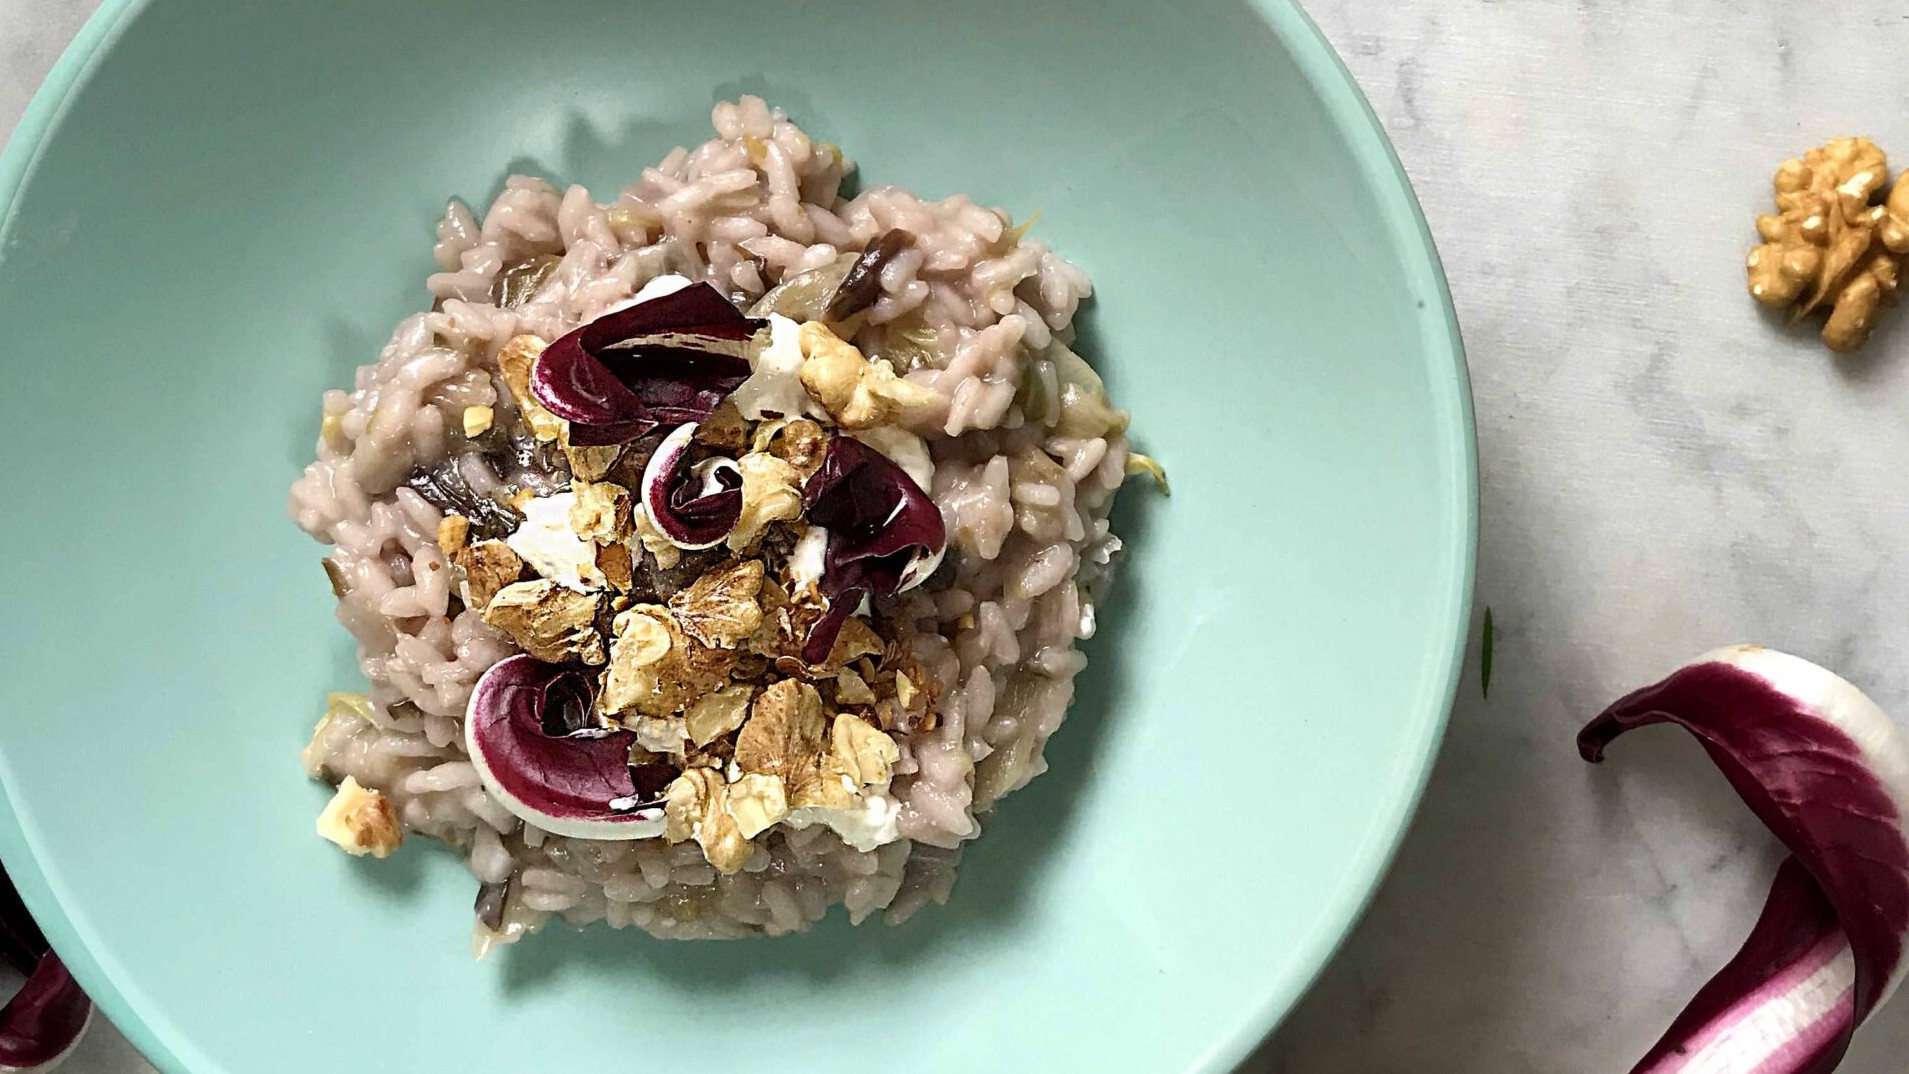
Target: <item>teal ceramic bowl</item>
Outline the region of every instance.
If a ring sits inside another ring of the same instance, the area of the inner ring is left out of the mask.
[[[1453,315],[1427,231],[1375,121],[1317,30],[1283,0],[742,3],[738,0],[233,4],[218,0],[109,1],[59,65],[0,159],[0,423],[11,445],[0,482],[9,520],[0,685],[0,853],[56,945],[107,1013],[168,1073],[611,1071],[713,1061],[730,1070],[1228,1071],[1288,1009],[1349,927],[1386,864],[1422,786],[1455,684],[1471,587],[1475,493],[1467,385]],[[466,949],[472,883],[454,856],[420,840],[386,863],[351,860],[312,834],[325,791],[302,778],[297,758],[325,692],[359,681],[311,543],[284,518],[285,489],[312,452],[321,389],[346,383],[403,315],[425,303],[431,225],[447,194],[483,204],[512,169],[613,190],[672,147],[702,140],[713,100],[757,92],[852,151],[872,179],[1043,214],[1040,231],[1097,281],[1085,347],[1174,481],[1171,500],[1132,486],[1118,519],[1134,548],[1049,774],[1005,803],[967,859],[952,902],[897,928],[829,922],[799,938],[731,944],[662,944],[635,931],[555,929],[479,965]]]

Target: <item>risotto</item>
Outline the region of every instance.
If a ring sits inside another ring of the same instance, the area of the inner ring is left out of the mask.
[[[671,153],[611,201],[515,175],[481,218],[454,200],[437,226],[431,310],[408,317],[350,389],[326,393],[316,458],[291,490],[292,518],[331,550],[323,563],[370,688],[332,696],[304,757],[308,772],[337,788],[318,830],[351,853],[386,856],[411,832],[457,847],[476,880],[475,950],[518,939],[552,918],[637,926],[666,939],[742,937],[804,930],[840,903],[854,923],[879,910],[893,922],[949,895],[961,849],[997,801],[1044,771],[1043,746],[1064,719],[1095,623],[1095,598],[1121,551],[1106,516],[1123,480],[1158,465],[1129,451],[1126,418],[1070,343],[1088,278],[999,210],[877,186],[843,197],[854,163],[754,97],[715,106],[713,140]]]

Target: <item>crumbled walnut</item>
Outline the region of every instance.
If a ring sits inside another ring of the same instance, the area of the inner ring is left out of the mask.
[[[835,696],[838,704],[874,705],[878,698],[866,681],[854,670],[845,668],[835,676]]]
[[[899,750],[893,739],[857,716],[845,713],[836,716],[831,729],[830,757],[834,767],[863,787],[884,783],[889,779],[891,767],[899,758]]]
[[[684,751],[687,735],[684,717],[677,716],[639,716],[621,718],[620,725],[631,732],[637,745],[648,751],[674,756],[681,755]]]
[[[753,635],[762,623],[762,612],[757,600],[764,578],[764,565],[758,560],[738,560],[708,572],[670,598],[669,605],[682,631],[705,645],[718,648],[732,648]]]
[[[464,434],[467,439],[474,439],[489,431],[494,422],[495,414],[493,407],[482,405],[473,405],[465,408],[462,413],[461,422]]]
[[[654,693],[656,685],[655,667],[668,655],[671,645],[668,610],[655,605],[638,605],[617,614],[613,621],[610,657],[598,701],[599,711],[610,716],[635,709],[638,703]]]
[[[1909,185],[1898,180],[1884,204],[1871,204],[1887,183],[1886,155],[1866,138],[1838,139],[1783,164],[1774,180],[1777,213],[1758,217],[1757,228],[1763,241],[1747,259],[1749,291],[1758,302],[1777,308],[1789,307],[1792,321],[1825,307],[1831,309],[1822,340],[1835,351],[1848,352],[1866,343],[1881,309],[1894,304],[1903,254],[1909,253]]]
[[[596,562],[599,571],[611,587],[621,593],[627,593],[634,588],[633,565],[629,545],[620,542],[597,547]]]
[[[568,514],[570,528],[578,537],[604,545],[619,543],[633,534],[630,491],[612,483],[577,481],[570,487],[574,496]]]
[[[852,616],[845,620],[825,661],[813,669],[815,674],[822,677],[832,676],[862,656],[883,654],[886,645],[864,618]]]
[[[743,838],[752,839],[787,816],[789,808],[785,782],[778,776],[754,773],[744,773],[726,788],[726,808]]]
[[[798,486],[800,477],[788,462],[764,452],[752,452],[743,455],[738,461],[742,480],[742,509],[736,525],[727,538],[728,547],[733,551],[743,551],[753,546],[771,523],[799,518],[803,508],[803,498]]]
[[[741,451],[750,439],[747,421],[733,402],[726,401],[698,425],[692,438],[694,443],[714,449],[724,454],[732,455]]]
[[[633,512],[633,526],[642,546],[655,560],[658,567],[665,570],[675,567],[681,559],[681,549],[660,532],[649,518],[648,512],[638,507]]]
[[[533,335],[518,335],[507,341],[498,354],[498,368],[521,415],[535,438],[542,441],[556,441],[563,430],[563,422],[548,410],[534,397],[529,386],[531,370],[547,343]]]
[[[841,339],[819,321],[802,324],[799,340],[804,359],[799,375],[804,387],[842,429],[852,431],[891,423],[906,410],[934,402],[936,395],[932,389],[899,378],[886,360],[868,360],[854,346]]]
[[[615,468],[623,449],[621,445],[583,446],[573,445],[570,441],[568,424],[566,422],[558,441],[571,470],[573,478],[579,481],[600,481]]]
[[[734,663],[734,653],[706,646],[687,635],[667,608],[652,605],[638,605],[618,614],[613,621],[611,659],[598,700],[599,712],[624,722],[635,716],[670,716],[725,682]]]
[[[393,804],[384,793],[361,786],[352,776],[347,776],[338,787],[334,795],[317,820],[317,833],[355,856],[369,855],[382,859],[400,847],[403,835]]]
[[[737,683],[703,695],[686,709],[685,724],[688,739],[695,746],[702,747],[739,728],[746,719],[755,688],[745,683]]]
[[[732,874],[740,870],[753,852],[754,848],[727,809],[728,790],[720,773],[709,768],[691,768],[682,773],[668,788],[665,806],[665,837],[672,843],[693,839],[700,845],[708,862],[722,873]]]
[[[750,449],[754,452],[765,452],[790,464],[798,476],[798,484],[814,474],[820,467],[827,450],[828,436],[816,422],[806,418],[794,418],[764,422],[757,430]]]
[[[525,568],[522,559],[504,541],[486,540],[462,548],[452,554],[453,563],[462,576],[465,589],[464,598],[468,606],[481,610],[489,605],[499,591],[519,578]]]
[[[447,556],[452,556],[467,546],[470,529],[470,524],[467,518],[459,514],[452,513],[446,515],[441,519],[436,531],[436,542],[440,549]]]
[[[593,666],[606,662],[604,641],[595,624],[604,596],[577,592],[547,578],[513,583],[502,588],[482,611],[484,620],[509,634],[526,652],[540,660],[556,663],[574,659]]]
[[[735,763],[744,771],[780,776],[793,787],[813,777],[816,760],[822,751],[827,724],[818,692],[808,684],[784,679],[768,687],[755,700],[751,712],[736,739]]]

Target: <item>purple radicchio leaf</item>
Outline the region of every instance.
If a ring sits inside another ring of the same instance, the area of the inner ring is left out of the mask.
[[[654,527],[678,547],[694,550],[712,547],[726,539],[740,521],[743,504],[741,467],[732,459],[715,457],[691,464],[691,451],[696,424],[682,425],[662,441],[647,463],[641,482],[642,509]]]
[[[1791,853],[1772,888],[1763,916],[1738,955],[1706,985],[1633,1071],[1660,1074],[1704,1070],[1748,1074],[1826,1074],[1839,1063],[1855,1030],[1893,991],[1904,973],[1903,946],[1909,931],[1909,841],[1905,841],[1903,804],[1909,793],[1909,742],[1880,708],[1848,682],[1802,659],[1758,647],[1739,647],[1708,654],[1662,681],[1620,699],[1583,729],[1577,742],[1584,759],[1598,762],[1609,742],[1633,727],[1668,721],[1692,732],[1747,805]]]
[[[0,1011],[0,1073],[50,1071],[75,1048],[90,1020],[92,1005],[43,936],[8,877],[0,871],[0,958],[28,979]]]
[[[55,953],[47,951],[19,991],[0,1010],[0,1072],[43,1074],[52,1070],[74,1050],[91,1020],[93,1005]]]
[[[500,661],[486,672],[473,691],[466,721],[466,740],[473,763],[489,793],[510,812],[547,831],[575,838],[626,839],[660,833],[661,818],[652,773],[640,778],[629,762],[634,736],[628,732],[591,730],[588,714],[596,699],[591,675],[574,667],[550,664],[520,653]]]
[[[531,391],[554,414],[571,423],[571,442],[584,446],[626,442],[664,425],[703,421],[749,374],[748,341],[765,322],[744,316],[713,286],[701,282],[606,314],[556,340],[541,353],[531,372]]]
[[[899,465],[857,439],[837,436],[831,440],[821,467],[805,483],[803,493],[809,522],[828,531],[820,588],[829,605],[804,642],[803,659],[813,665],[825,661],[843,624],[864,598],[887,598],[926,579],[946,549],[946,531],[939,508]]]

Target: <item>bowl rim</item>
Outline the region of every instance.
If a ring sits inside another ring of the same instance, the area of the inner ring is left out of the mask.
[[[1440,689],[1405,722],[1400,775],[1387,799],[1374,809],[1374,825],[1345,870],[1361,893],[1329,907],[1297,949],[1299,970],[1271,986],[1263,1003],[1209,1047],[1197,1063],[1198,1074],[1230,1074],[1275,1030],[1328,965],[1362,917],[1394,860],[1429,780],[1463,673],[1473,603],[1478,541],[1478,469],[1476,431],[1469,374],[1458,318],[1437,246],[1403,165],[1369,102],[1336,50],[1297,0],[1247,0],[1282,42],[1342,136],[1379,203],[1381,217],[1413,291],[1421,296],[1418,324],[1436,386],[1450,392],[1455,419],[1438,432],[1456,463],[1458,504],[1452,505],[1461,529],[1438,645],[1447,653]],[[0,845],[10,877],[64,962],[119,1031],[155,1066],[169,1074],[192,1074],[217,1067],[190,1042],[157,1030],[117,976],[86,943],[54,895],[32,838],[20,825],[10,791],[0,786]],[[153,0],[104,0],[65,49],[28,104],[0,153],[0,234],[10,232],[18,196],[76,91],[85,86],[120,35]]]

